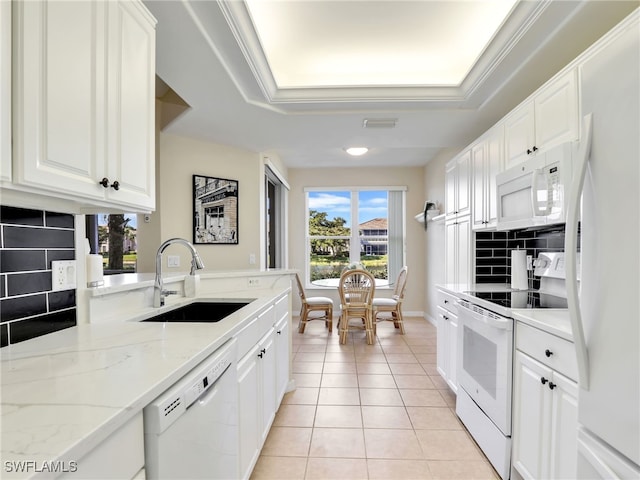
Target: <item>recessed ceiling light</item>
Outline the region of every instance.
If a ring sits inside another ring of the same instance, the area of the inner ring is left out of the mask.
[[[359,156],[363,155],[368,152],[368,148],[366,147],[350,147],[345,149],[346,152],[350,155],[355,156]]]

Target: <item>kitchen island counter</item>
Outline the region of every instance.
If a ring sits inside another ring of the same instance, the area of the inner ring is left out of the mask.
[[[48,478],[56,475],[42,470],[43,466],[56,462],[65,463],[78,462],[142,410],[148,404],[241,330],[245,325],[276,300],[289,292],[291,287],[281,287],[225,293],[225,298],[249,298],[255,300],[217,323],[162,323],[127,321],[84,324],[3,348],[0,352],[1,366],[2,478],[27,478],[38,474]],[[156,310],[146,307],[133,316],[121,320],[143,319],[150,316]],[[199,299],[175,298],[164,310]],[[30,467],[16,472],[17,462],[32,462]]]

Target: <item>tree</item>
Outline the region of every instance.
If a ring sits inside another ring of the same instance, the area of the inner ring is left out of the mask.
[[[327,218],[327,213],[314,210],[310,210],[309,223],[309,234],[312,236],[351,236],[350,228],[344,225],[348,222],[343,217],[336,217],[331,220]],[[342,239],[314,239],[311,243],[312,253],[318,255],[328,255],[337,256],[348,251],[348,240]]]
[[[108,270],[123,270],[123,258],[124,254],[123,250],[125,230],[129,221],[123,214],[110,214],[108,217],[108,230],[109,252],[109,257]]]

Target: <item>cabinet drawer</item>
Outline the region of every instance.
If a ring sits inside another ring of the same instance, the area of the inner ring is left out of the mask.
[[[451,320],[457,323],[458,315],[438,305],[436,311],[437,311],[437,315],[446,321],[451,321]]]
[[[457,315],[458,310],[457,305],[458,298],[454,295],[442,290],[438,290],[437,301],[437,306],[445,309],[452,313]]]
[[[577,380],[577,363],[574,344],[566,340],[520,322],[516,322],[516,348],[532,357],[547,366],[574,380]]]

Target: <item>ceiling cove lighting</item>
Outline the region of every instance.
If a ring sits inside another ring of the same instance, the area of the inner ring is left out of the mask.
[[[365,118],[363,121],[363,128],[395,128],[398,118]]]
[[[347,153],[352,156],[359,156],[363,155],[368,152],[368,148],[366,147],[348,147],[350,148],[345,148],[346,153]]]

